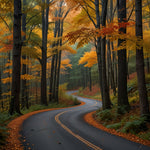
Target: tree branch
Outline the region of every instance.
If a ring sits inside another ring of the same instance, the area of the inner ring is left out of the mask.
[[[1,16],[0,17],[5,24],[9,30],[11,32],[10,28],[5,19]]]
[[[92,22],[95,27],[96,27],[96,24],[90,15],[88,11],[88,9],[87,11],[83,5],[81,5],[83,9],[84,9],[87,14],[89,18]]]
[[[133,13],[134,9],[135,6],[133,4],[133,7],[127,20],[128,21],[129,21]]]

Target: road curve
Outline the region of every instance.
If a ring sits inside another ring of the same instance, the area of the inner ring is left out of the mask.
[[[27,150],[31,149],[32,150],[150,150],[150,147],[135,143],[114,135],[112,135],[106,132],[100,130],[88,124],[83,120],[83,116],[87,113],[96,110],[100,107],[101,107],[101,102],[95,100],[91,100],[86,98],[82,98],[77,96],[78,99],[82,101],[86,102],[86,104],[81,106],[76,107],[50,111],[39,113],[32,116],[25,120],[22,126],[21,134],[22,136],[21,140],[23,141],[24,149]]]

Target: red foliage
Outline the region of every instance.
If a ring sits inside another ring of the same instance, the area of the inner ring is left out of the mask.
[[[103,27],[102,29],[98,31],[98,36],[97,34],[98,38],[100,36],[110,35],[116,32],[119,32],[117,31],[121,28],[126,28],[127,26],[131,26],[135,24],[134,22],[124,22],[120,23],[112,23],[108,24],[108,26],[107,27]]]
[[[94,85],[93,87],[92,85],[92,91],[90,91],[89,87],[87,87],[84,89],[82,93],[85,95],[92,96],[97,95],[95,94],[100,93],[100,89],[98,85]]]
[[[128,81],[132,80],[133,79],[137,76],[137,73],[136,72],[131,74],[130,73]]]

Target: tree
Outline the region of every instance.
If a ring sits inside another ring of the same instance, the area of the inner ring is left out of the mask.
[[[101,51],[102,67],[102,81],[103,89],[102,87],[103,93],[103,100],[102,98],[103,105],[103,109],[107,109],[111,108],[111,104],[110,100],[109,91],[107,80],[106,73],[106,36],[104,36],[103,38],[102,36],[101,43]],[[105,27],[106,26],[106,22],[107,8],[108,0],[102,0],[102,18],[101,23],[102,21],[102,27]]]
[[[50,102],[54,101],[55,95],[56,78],[56,72],[57,60],[58,56],[57,54],[58,52],[57,47],[54,51],[54,55],[52,57],[51,70],[50,81],[49,96],[49,102]],[[54,33],[54,37],[55,39],[58,35],[58,33],[60,29],[60,21],[56,20],[55,22]],[[58,12],[60,12],[59,15],[57,10],[55,10],[55,17],[59,17],[57,16],[60,15],[61,11]],[[59,43],[55,41],[54,42],[52,45],[52,47],[54,47],[58,46],[57,44]]]
[[[144,64],[143,50],[143,46],[139,47],[141,48],[137,47],[136,50],[136,66],[137,74],[138,84],[139,96],[140,104],[141,116],[145,116],[149,115],[149,106],[147,92],[145,79]],[[143,39],[143,35],[142,20],[142,0],[135,0],[135,9],[136,25],[136,33],[137,39],[138,37],[141,41]],[[138,46],[138,43],[137,44]]]
[[[20,101],[19,97],[20,93],[20,80],[21,64],[21,49],[22,45],[21,38],[21,14],[22,16],[21,9],[21,0],[14,0],[14,16],[13,33],[13,58],[12,75],[12,84],[11,99],[9,112],[11,115],[15,112],[21,114],[20,109]]]
[[[41,63],[42,67],[41,82],[41,103],[45,105],[47,105],[47,89],[46,74],[47,57],[47,42],[48,26],[48,20],[49,8],[48,4],[49,6],[49,0],[45,1],[46,0],[42,0],[43,6],[44,6],[42,12],[42,56]]]
[[[129,105],[127,91],[127,66],[126,53],[126,49],[123,49],[118,51],[118,111],[119,113],[123,113],[122,107],[126,110],[130,109],[129,108]],[[126,0],[117,0],[118,14],[118,23],[121,23],[126,22]],[[119,28],[119,32],[120,34],[124,33],[125,35],[126,31],[126,27],[121,27],[123,28]],[[124,42],[126,41],[122,39],[118,39],[118,46],[119,46]]]
[[[22,85],[21,85],[22,87],[21,96],[22,94],[21,99],[21,106],[22,104],[21,108],[25,108],[26,106],[27,110],[29,108],[28,99],[28,92],[27,81],[26,79],[22,79]],[[24,33],[23,38],[22,36],[23,46],[27,45],[25,44],[26,40],[26,14],[25,12],[27,4],[26,5],[26,0],[23,0],[23,7],[22,22],[22,30]],[[26,75],[27,73],[27,65],[24,63],[23,62],[22,69],[22,75]],[[23,61],[24,60],[28,59],[27,58],[25,54],[22,56]]]
[[[54,34],[54,38],[58,37],[58,40],[53,43],[53,47],[55,48],[54,50],[54,54],[52,58],[51,72],[50,83],[49,97],[49,101],[57,101],[55,102],[59,103],[58,95],[59,89],[59,79],[60,73],[61,59],[61,55],[62,51],[61,47],[63,46],[62,39],[63,34],[64,20],[68,14],[70,10],[69,8],[65,13],[64,7],[63,9],[64,1],[65,0],[61,0],[58,5],[58,9],[55,10],[55,20],[56,18],[55,23]],[[60,46],[60,50],[59,48]]]
[[[101,49],[101,37],[98,37],[96,40],[96,49],[97,57],[98,65],[99,79],[100,82],[101,94],[103,100],[103,88],[102,79],[103,81],[102,76],[102,61],[101,52],[102,54]],[[99,29],[100,29],[100,16],[101,18],[100,14],[99,5],[99,0],[95,0],[95,6],[96,20],[96,28]]]

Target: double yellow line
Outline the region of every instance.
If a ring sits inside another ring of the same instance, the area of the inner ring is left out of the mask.
[[[63,112],[62,112],[56,115],[55,118],[56,122],[69,133],[73,136],[77,138],[77,139],[81,141],[88,146],[94,149],[95,150],[103,150],[101,148],[93,144],[80,136],[71,131],[71,130],[60,121],[59,117],[63,114],[67,112],[69,112],[69,111],[65,111]],[[69,110],[71,111],[73,110]]]

